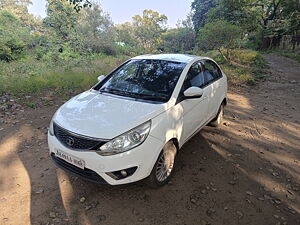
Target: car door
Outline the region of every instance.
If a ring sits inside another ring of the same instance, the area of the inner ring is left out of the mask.
[[[221,82],[222,74],[221,70],[219,68],[213,61],[209,60],[202,60],[201,63],[205,81],[205,87],[209,88],[208,93],[209,91],[208,98],[208,118],[211,119],[215,117],[217,113],[221,103],[223,100],[223,89],[221,88],[222,84]]]
[[[184,82],[181,89],[178,100],[178,104],[180,104],[180,108],[182,108],[182,119],[183,121],[181,138],[180,138],[183,143],[190,137],[205,123],[207,119],[208,105],[208,88],[203,88],[203,94],[201,97],[192,99],[184,99],[184,94],[183,96],[184,91],[193,86],[201,88],[203,87],[205,82],[200,62],[195,62],[190,68],[187,74]]]

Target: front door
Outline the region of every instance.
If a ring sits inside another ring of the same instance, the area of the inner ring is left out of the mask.
[[[201,97],[193,99],[185,99],[182,97],[184,91],[193,86],[201,88],[204,87],[204,76],[201,67],[200,62],[195,62],[191,67],[186,77],[181,90],[179,100],[181,96],[182,100],[179,103],[182,109],[183,118],[182,116],[183,124],[181,139],[182,143],[183,143],[190,137],[207,121],[208,105],[208,97],[210,90],[210,86],[203,88],[203,94]]]
[[[205,83],[205,87],[207,87],[211,90],[209,95],[208,96],[208,103],[209,101],[208,110],[208,119],[212,119],[216,115],[223,100],[223,88],[221,88],[222,83],[221,85],[222,72],[214,62],[210,60],[205,60],[201,62],[201,63],[203,71]]]

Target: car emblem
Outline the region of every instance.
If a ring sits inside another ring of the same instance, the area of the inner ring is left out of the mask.
[[[67,137],[66,142],[67,145],[71,147],[73,146],[75,142],[73,138],[71,137]]]

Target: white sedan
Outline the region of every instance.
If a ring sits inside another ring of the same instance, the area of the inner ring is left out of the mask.
[[[50,156],[57,166],[71,172],[77,176],[95,182],[116,185],[134,182],[144,179],[151,185],[157,187],[166,184],[171,177],[175,163],[176,154],[184,144],[204,126],[210,124],[217,127],[221,122],[223,117],[223,109],[226,104],[227,84],[227,78],[216,63],[211,58],[188,55],[176,54],[160,54],[158,55],[144,55],[132,58],[124,63],[106,76],[100,76],[97,83],[93,88],[74,97],[59,108],[53,117],[49,128],[48,137]]]

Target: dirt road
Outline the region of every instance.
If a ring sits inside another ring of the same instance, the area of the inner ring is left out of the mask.
[[[261,225],[300,224],[300,64],[283,57],[266,55],[271,70],[265,81],[255,86],[236,91],[230,91],[224,126],[219,129],[206,127],[183,147],[178,157],[178,163],[175,175],[171,183],[157,190],[150,189],[142,183],[116,187],[95,185],[75,178],[56,168],[48,158],[46,135],[47,127],[53,113],[62,102],[49,97],[43,98],[38,109],[21,108],[11,101],[15,114],[3,107],[0,115],[0,225],[46,224],[129,225],[139,224],[150,225],[207,225],[225,225],[246,224]]]

